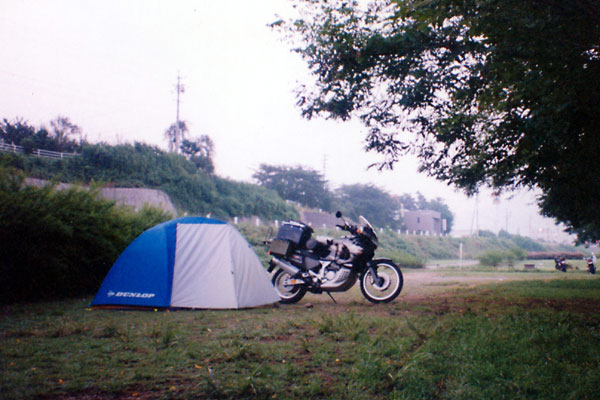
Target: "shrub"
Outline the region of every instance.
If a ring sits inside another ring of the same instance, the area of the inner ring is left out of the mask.
[[[504,262],[508,263],[510,265],[515,261],[522,260],[527,258],[527,252],[523,249],[519,247],[514,246],[506,250],[492,250],[484,252],[479,255],[478,259],[481,265],[497,266]]]
[[[480,254],[478,258],[480,264],[485,265],[493,266],[497,266],[502,263],[505,258],[504,252],[497,250],[490,250]]]
[[[481,237],[489,237],[493,238],[497,237],[497,236],[494,232],[486,230],[479,230],[478,232],[478,236]]]
[[[0,168],[0,303],[29,300],[52,299],[70,297],[93,293],[97,288],[119,254],[136,236],[146,229],[170,218],[170,214],[160,210],[146,208],[137,213],[128,208],[116,206],[114,202],[101,199],[97,196],[97,192],[80,189],[58,190],[51,186],[41,188],[25,186],[23,177]]]
[[[513,247],[506,251],[506,258],[508,262],[524,260],[527,259],[527,251],[522,248],[518,247]]]

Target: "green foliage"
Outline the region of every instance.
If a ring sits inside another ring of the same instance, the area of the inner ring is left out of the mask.
[[[496,235],[494,232],[486,230],[479,230],[478,233],[479,236],[482,237],[496,237]]]
[[[251,216],[255,215],[267,220],[275,220],[298,219],[298,214],[295,208],[284,201],[273,191],[256,185],[246,183],[236,182],[218,178],[214,178],[213,182],[215,186],[215,199],[213,208],[217,209],[214,215],[233,216]]]
[[[275,227],[265,226],[264,225],[258,226],[247,223],[238,225],[236,227],[249,243],[265,267],[267,266],[271,257],[267,253],[267,247],[263,242],[273,239],[276,233]]]
[[[562,279],[554,280],[532,280],[489,285],[482,288],[461,289],[457,297],[453,286],[439,294],[428,291],[429,285],[414,286],[410,301],[403,301],[401,296],[392,303],[375,307],[363,300],[339,299],[337,305],[328,300],[312,302],[313,307],[293,306],[240,310],[206,310],[191,312],[127,312],[85,309],[90,298],[37,304],[18,304],[5,307],[0,324],[0,359],[2,363],[0,390],[3,399],[64,398],[273,399],[507,399],[592,399],[598,397],[597,377],[600,372],[600,320],[594,306],[600,298],[600,279]]]
[[[302,167],[273,166],[271,165],[261,164],[260,168],[253,176],[256,181],[262,186],[275,191],[284,199],[293,201],[309,207],[322,209],[328,211],[332,211],[332,195],[327,188],[327,183],[322,174],[310,168],[306,169]]]
[[[427,260],[458,259],[461,243],[463,247],[463,259],[478,259],[484,253],[490,252],[502,254],[498,263],[525,259],[530,248],[537,248],[549,251],[576,251],[573,246],[552,245],[547,243],[540,243],[525,237],[526,241],[521,241],[522,237],[518,235],[500,238],[493,235],[482,237],[470,237],[456,238],[448,236],[441,237],[413,235],[403,235],[390,230],[384,230],[378,233],[380,244],[379,252],[383,253],[400,251],[410,255],[423,263]],[[522,247],[523,243],[527,247]],[[492,265],[488,263],[481,264]]]
[[[596,392],[592,370],[598,369],[592,360],[600,355],[596,347],[599,343],[595,332],[599,326],[597,318],[579,316],[568,313],[556,313],[549,310],[531,311],[504,311],[495,316],[467,314],[455,319],[453,324],[431,337],[411,360],[410,367],[402,371],[400,387],[404,398],[485,399],[510,397],[515,398],[543,398],[547,399],[584,398]],[[583,366],[580,360],[588,360]]]
[[[416,269],[424,267],[424,260],[403,251],[397,250],[392,250],[388,248],[384,248],[376,253],[376,258],[388,258],[390,259],[401,268],[407,268]]]
[[[210,174],[214,173],[214,166],[212,160],[212,155],[214,151],[214,145],[210,137],[206,135],[201,136],[190,140],[184,139],[181,145],[181,151],[184,156],[195,164],[199,170],[203,171],[206,173]]]
[[[74,152],[79,150],[80,146],[74,137],[82,133],[79,127],[70,122],[68,118],[58,116],[55,120],[51,121],[52,133],[44,128],[37,129],[31,126],[25,120],[17,119],[12,122],[5,119],[0,123],[0,140],[8,144],[23,146],[26,154],[30,154],[35,149],[40,149],[63,152]]]
[[[479,255],[478,259],[481,265],[487,265],[497,267],[505,258],[505,253],[501,251],[497,250],[489,250]]]
[[[507,251],[507,260],[511,262],[515,261],[519,261],[527,259],[527,255],[528,255],[527,251],[521,247],[513,247]]]
[[[527,281],[518,281],[500,285],[494,290],[495,294],[492,298],[499,299],[507,297],[522,298],[529,298],[545,300],[552,299],[564,300],[577,298],[592,301],[600,301],[600,280],[596,279],[592,280],[586,279],[567,279],[553,280],[543,279],[545,280]]]
[[[352,185],[344,185],[333,193],[327,189],[327,183],[319,173],[313,170],[300,167],[273,166],[263,164],[253,176],[261,186],[274,190],[284,199],[291,200],[309,207],[322,209],[326,211],[341,210],[347,215],[357,219],[359,215],[363,215],[372,223],[377,226],[398,229],[402,222],[399,216],[401,208],[410,209],[425,209],[438,211],[447,222],[447,232],[451,230],[454,217],[449,208],[441,198],[429,200],[419,193],[416,202],[409,193],[398,197],[393,197],[385,191],[373,185],[356,184]]]
[[[431,260],[432,259],[445,259],[458,258],[459,254],[460,240],[449,237],[438,237],[416,236],[406,236],[405,240],[412,242],[420,249],[423,258]]]
[[[50,124],[52,128],[53,138],[57,146],[59,152],[64,152],[74,148],[75,146],[77,136],[79,136],[80,142],[82,132],[80,127],[71,122],[68,117],[60,116],[51,121]]]
[[[91,293],[97,288],[120,253],[142,231],[170,218],[169,214],[155,209],[145,208],[137,214],[125,208],[119,208],[112,202],[99,199],[95,191],[74,189],[57,191],[51,186],[40,188],[23,185],[23,178],[14,172],[0,169],[0,303],[78,296]]]
[[[513,247],[506,250],[497,250],[497,249],[485,251],[478,256],[479,264],[487,266],[492,266],[496,267],[504,262],[511,265],[516,261],[522,260],[527,258],[527,252],[523,249],[519,247]]]
[[[393,229],[398,229],[401,223],[399,205],[397,201],[393,199],[391,195],[385,191],[373,185],[354,184],[352,185],[344,185],[336,191],[336,195],[339,207],[347,216],[356,219],[361,215],[368,219],[373,226],[382,227],[387,227]]]
[[[501,230],[498,235],[498,237],[508,239],[515,243],[519,247],[527,251],[535,252],[544,250],[544,246],[532,239],[524,236],[511,234],[503,230]]]
[[[299,89],[298,102],[307,118],[318,115],[345,120],[357,116],[369,129],[366,148],[383,154],[382,167],[392,167],[402,155],[412,153],[419,157],[422,171],[473,193],[483,184],[497,189],[538,186],[541,190],[540,204],[544,213],[564,223],[582,239],[600,238],[600,217],[588,199],[600,198],[600,167],[597,156],[600,145],[600,114],[596,111],[600,100],[600,52],[598,48],[600,2],[587,0],[563,1],[559,0],[403,1],[360,3],[313,1],[303,1],[302,18],[274,24],[293,39],[292,47],[305,59],[316,82]]]
[[[184,156],[165,152],[157,147],[139,143],[113,146],[106,144],[84,144],[81,157],[64,160],[51,160],[5,154],[0,154],[0,158],[4,164],[24,171],[28,176],[62,182],[86,183],[97,182],[120,187],[144,187],[160,189],[166,192],[179,209],[192,214],[206,215],[210,213],[213,217],[225,219],[236,216],[249,216],[256,215],[266,219],[278,219],[297,218],[297,213],[293,207],[288,205],[272,191],[253,185],[226,180],[203,172],[193,160],[187,160]]]

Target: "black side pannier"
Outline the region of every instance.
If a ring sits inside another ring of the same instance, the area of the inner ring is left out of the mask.
[[[311,236],[313,231],[311,227],[307,225],[298,222],[292,221],[286,221],[288,222],[283,222],[281,226],[278,231],[276,238],[278,240],[285,240],[289,241],[294,244],[295,248],[300,248],[305,246],[306,242]]]
[[[289,240],[283,240],[275,239],[271,241],[269,249],[269,254],[277,256],[281,256],[286,257],[290,255],[293,249],[292,244]]]

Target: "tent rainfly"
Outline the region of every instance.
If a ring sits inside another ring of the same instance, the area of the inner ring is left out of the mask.
[[[233,309],[254,307],[277,302],[279,298],[270,281],[269,275],[248,243],[234,227],[222,221],[198,217],[184,217],[160,224],[142,233],[121,254],[107,275],[91,305],[95,307],[173,308],[212,309]]]

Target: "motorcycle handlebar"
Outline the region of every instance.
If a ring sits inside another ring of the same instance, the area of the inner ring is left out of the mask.
[[[353,225],[350,225],[346,224],[344,225],[335,225],[339,228],[345,231],[355,234],[357,233],[357,227]]]

